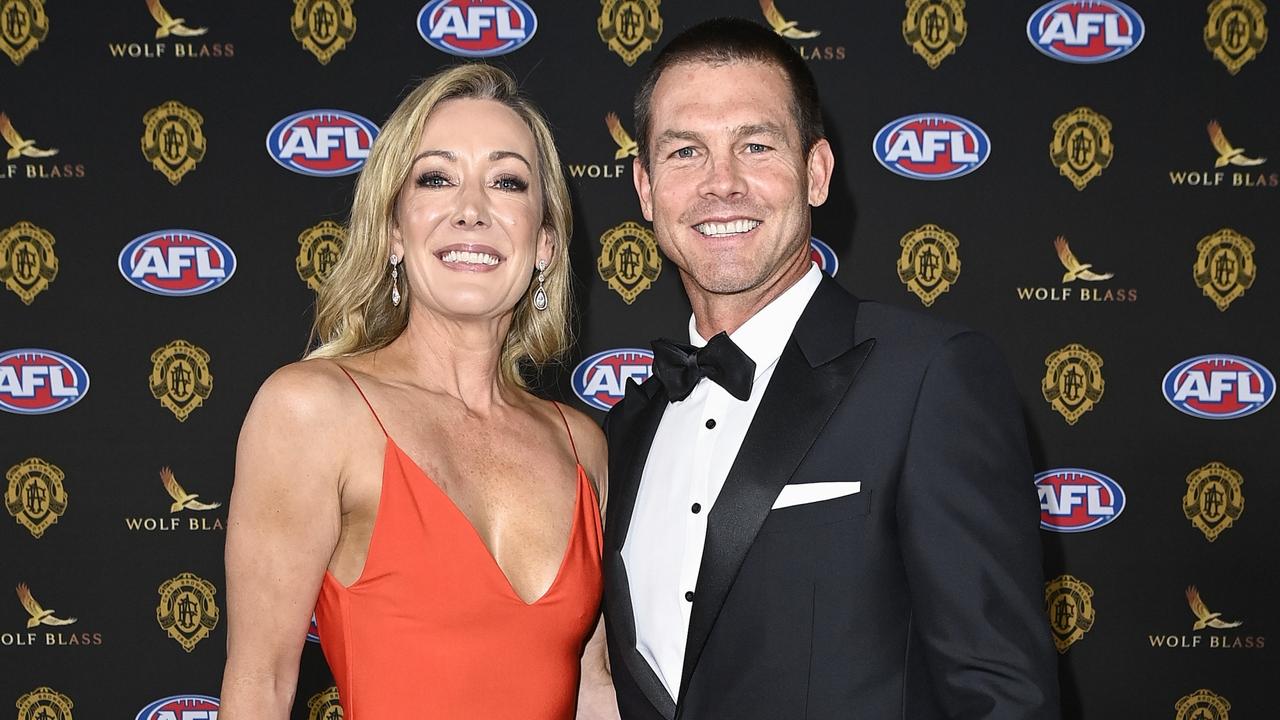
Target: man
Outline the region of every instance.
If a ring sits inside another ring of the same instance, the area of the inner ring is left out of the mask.
[[[692,307],[691,348],[656,342],[655,377],[628,390],[608,419],[612,487],[605,538],[606,612],[612,671],[624,720],[719,720],[812,718],[1050,720],[1058,719],[1056,663],[1043,613],[1038,514],[1018,397],[995,346],[980,335],[915,314],[855,299],[809,262],[810,208],[826,200],[835,159],[823,132],[814,80],[798,54],[774,34],[743,19],[706,21],[675,38],[657,58],[635,102],[639,155],[633,169],[636,189],[662,249],[677,266]]]

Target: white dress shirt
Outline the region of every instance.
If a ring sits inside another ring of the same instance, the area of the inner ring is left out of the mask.
[[[822,273],[814,264],[802,278],[734,331],[730,338],[756,363],[751,394],[746,401],[738,401],[720,386],[704,377],[684,400],[669,404],[658,426],[644,469],[622,555],[626,568],[637,633],[637,648],[674,699],[679,693],[693,595],[699,573],[709,513],[725,481],[794,326],[820,283]],[[689,324],[690,344],[700,347],[706,344],[691,317]]]

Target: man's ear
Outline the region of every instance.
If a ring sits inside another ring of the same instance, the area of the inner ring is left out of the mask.
[[[651,179],[648,170],[638,156],[633,161],[633,182],[641,207],[644,218],[649,222],[653,222],[652,203],[652,194]]]
[[[823,137],[817,141],[809,153],[807,164],[808,184],[808,202],[810,206],[816,207],[822,205],[828,197],[830,183],[833,175],[835,162],[833,153],[829,142]]]

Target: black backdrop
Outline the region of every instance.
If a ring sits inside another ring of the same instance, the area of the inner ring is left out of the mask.
[[[841,283],[863,296],[910,306],[976,326],[1002,344],[1022,391],[1038,469],[1084,468],[1112,479],[1124,492],[1123,513],[1088,533],[1045,532],[1048,616],[1062,645],[1065,714],[1073,719],[1273,717],[1277,651],[1267,643],[1280,597],[1277,571],[1276,408],[1220,422],[1179,412],[1161,394],[1165,371],[1194,356],[1232,354],[1280,368],[1269,250],[1280,229],[1276,162],[1216,167],[1207,124],[1216,119],[1245,162],[1280,153],[1276,94],[1280,55],[1265,46],[1265,3],[1248,0],[1132,2],[1145,24],[1140,45],[1112,63],[1070,64],[1038,51],[1025,30],[1039,2],[976,2],[962,8],[967,34],[934,69],[903,38],[908,14],[959,10],[960,1],[859,2],[781,0],[781,15],[818,36],[792,40],[817,75],[838,163],[830,200],[815,213],[814,234],[835,250]],[[8,119],[9,156],[0,166],[0,278],[0,352],[37,347],[75,358],[93,380],[82,401],[53,414],[0,414],[0,469],[8,472],[1,580],[34,601],[0,600],[0,704],[26,717],[131,718],[162,697],[218,694],[225,641],[222,547],[238,426],[260,381],[304,351],[314,293],[298,274],[299,236],[324,220],[343,221],[355,176],[310,177],[281,168],[263,147],[271,126],[295,112],[332,107],[382,122],[414,80],[458,59],[425,43],[416,26],[419,3],[334,0],[262,3],[163,2],[171,15],[205,34],[159,38],[145,2],[0,1],[0,109]],[[605,116],[617,112],[628,130],[632,93],[653,52],[637,46],[646,29],[659,45],[697,20],[727,13],[765,21],[756,0],[539,2],[533,39],[499,59],[549,115],[573,180],[576,226],[572,247],[581,313],[576,355],[547,384],[547,392],[575,403],[569,376],[580,358],[685,332],[688,311],[674,268],[666,263],[647,290],[625,269],[630,304],[600,274],[602,236],[629,220],[645,226]],[[877,161],[871,140],[889,122],[915,113],[948,114],[974,122],[990,139],[990,159],[963,178],[928,183],[891,173]],[[215,236],[235,252],[235,276],[212,292],[181,298],[144,292],[123,279],[116,258],[131,239],[175,227]],[[204,156],[174,184],[143,156],[144,114],[172,99],[199,112]],[[1049,157],[1055,120],[1083,106],[1110,122],[1110,165],[1078,190]],[[903,237],[930,223],[955,237],[959,274],[925,309],[898,274]],[[1251,285],[1222,310],[1194,280],[1198,242],[1225,228],[1249,239],[1253,252],[1228,251],[1239,272],[1223,274],[1220,295],[1251,277]],[[1084,379],[1098,401],[1071,424],[1044,398],[1046,358],[1076,342],[1102,360],[1072,364],[1064,374]],[[293,36],[291,14],[347,5],[346,44],[323,62]],[[195,349],[163,368],[183,421],[152,394],[153,352],[181,338],[206,353],[212,388],[198,408],[181,374],[203,372]],[[338,717],[323,692],[332,685],[317,644],[306,644],[294,717]],[[1213,17],[1232,22],[1238,68],[1215,58],[1204,36]],[[1082,262],[1113,278],[1066,281],[1052,241],[1061,234]],[[1196,629],[1186,588],[1195,585],[1208,608],[1233,627]],[[160,480],[163,467],[212,510],[174,504]],[[630,44],[634,66],[608,46],[597,26],[603,12]],[[1216,461],[1211,480],[1184,510],[1189,475]],[[30,355],[0,358],[17,379]],[[4,409],[20,403],[0,376]],[[617,19],[633,9],[646,13],[638,26]],[[622,242],[643,251],[643,231]],[[207,717],[191,699],[186,719]],[[1097,496],[1115,506],[1115,489]]]

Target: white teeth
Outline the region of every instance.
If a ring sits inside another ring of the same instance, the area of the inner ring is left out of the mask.
[[[721,236],[743,233],[747,232],[762,224],[760,221],[745,219],[740,219],[725,223],[706,222],[693,227],[703,235],[716,237]]]
[[[453,263],[495,265],[499,263],[499,257],[481,252],[450,250],[441,255],[442,261],[446,263]]]

